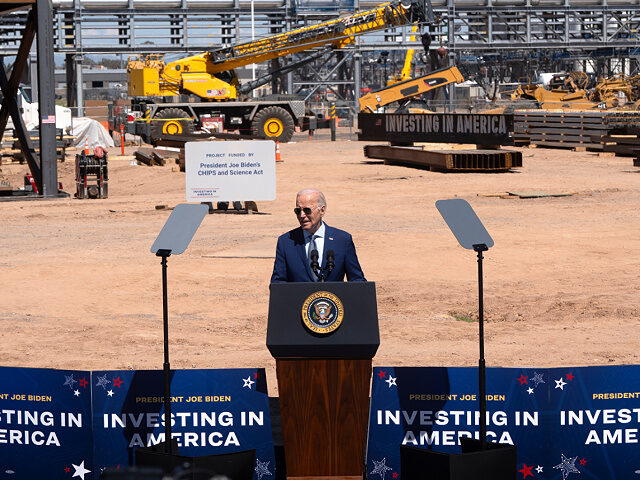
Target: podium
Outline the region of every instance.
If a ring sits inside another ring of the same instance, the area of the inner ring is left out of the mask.
[[[363,477],[369,403],[369,396],[373,357],[379,345],[379,336],[375,287],[373,282],[326,282],[322,283],[293,283],[271,284],[266,346],[276,360],[276,366],[287,473],[287,477]]]

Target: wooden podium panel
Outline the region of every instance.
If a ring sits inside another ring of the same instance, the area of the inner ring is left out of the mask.
[[[369,405],[369,389],[372,372],[372,359],[277,358],[276,363],[287,473],[287,477],[350,476],[362,476],[364,461]]]

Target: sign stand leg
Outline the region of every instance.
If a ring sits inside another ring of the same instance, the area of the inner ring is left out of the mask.
[[[167,281],[167,259],[171,254],[171,250],[159,249],[155,255],[161,257],[162,273],[163,301],[163,323],[164,345],[164,361],[163,368],[164,390],[164,399],[165,447],[165,453],[170,454],[171,453],[171,405],[170,382],[169,342],[168,329],[168,304]]]
[[[478,372],[479,376],[479,411],[480,415],[479,428],[479,433],[481,445],[481,450],[486,450],[487,446],[486,437],[486,429],[487,431],[486,418],[487,411],[486,404],[486,367],[484,351],[484,329],[483,306],[483,272],[482,268],[483,252],[489,250],[485,244],[473,245],[473,249],[477,252],[478,272],[478,285],[479,291],[478,296],[479,312],[478,316],[479,328],[479,368]]]

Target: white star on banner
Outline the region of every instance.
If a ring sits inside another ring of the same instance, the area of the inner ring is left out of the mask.
[[[109,390],[107,393],[107,396],[112,397],[114,394],[113,390]]]
[[[373,459],[374,469],[370,472],[370,476],[376,474],[380,475],[381,479],[384,480],[384,479],[386,472],[392,470],[392,468],[388,467],[386,464],[386,458],[383,458],[382,460],[378,462],[374,460]]]
[[[389,384],[389,388],[394,385],[397,386],[397,385],[396,381],[397,377],[393,377],[390,375],[388,379],[384,381]]]
[[[534,392],[533,388],[529,387],[527,390],[527,391],[529,394],[533,394]]]
[[[257,474],[258,476],[258,480],[262,480],[262,476],[267,475],[271,476],[273,474],[268,470],[269,461],[265,462],[260,462],[260,460],[256,458],[256,466],[254,470]]]
[[[555,380],[556,384],[555,389],[560,388],[562,391],[563,389],[563,388],[567,383],[563,381],[562,376],[559,380]]]
[[[77,390],[74,391],[74,396],[78,397],[79,395],[80,397],[80,392]]]
[[[564,480],[568,477],[569,473],[582,473],[575,467],[575,463],[578,457],[567,458],[562,452],[561,457],[561,463],[553,467],[555,469],[562,469],[562,474],[563,480]]]
[[[91,471],[85,468],[84,465],[84,461],[81,461],[83,462],[79,465],[72,464],[75,470],[74,475],[73,473],[72,478],[77,476],[82,478],[82,480],[84,480],[84,478],[86,474],[91,472]]]
[[[243,388],[246,387],[248,387],[250,390],[252,387],[252,386],[255,382],[251,380],[251,378],[250,376],[246,378],[248,379],[242,379],[244,382]]]
[[[538,473],[542,473],[543,471],[543,467],[539,465],[536,468],[536,472]]]

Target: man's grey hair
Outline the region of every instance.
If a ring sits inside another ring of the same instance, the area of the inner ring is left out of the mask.
[[[326,207],[327,203],[324,195],[320,190],[309,188],[301,190],[297,193],[296,198],[303,195],[317,195],[318,201],[318,206],[322,207],[322,206]]]

